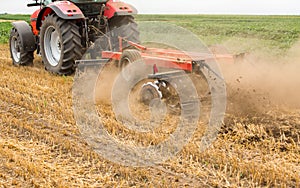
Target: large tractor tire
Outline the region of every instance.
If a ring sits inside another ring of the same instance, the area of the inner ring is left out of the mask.
[[[64,20],[53,14],[48,16],[47,16],[43,22],[40,33],[40,39],[41,51],[42,59],[46,69],[50,72],[55,73],[61,75],[69,75],[74,72],[74,68],[75,60],[81,59],[82,55],[82,51],[81,36],[79,32],[79,27],[72,21],[68,20]]]
[[[34,56],[33,51],[25,51],[22,47],[23,45],[20,37],[20,33],[19,33],[16,28],[12,28],[10,35],[10,41],[9,39],[10,45],[10,53],[13,61],[13,65],[15,65],[19,66],[19,65],[23,66],[32,65],[33,63]]]
[[[129,46],[130,46],[126,40],[137,43],[140,43],[138,27],[137,23],[135,21],[133,16],[116,16],[109,20],[110,37],[112,50],[113,51],[120,51],[119,44],[119,37],[121,37],[124,39],[122,43],[122,48],[125,49]]]
[[[120,47],[119,38],[120,36],[124,39],[122,43],[122,50],[124,51],[130,46],[126,40],[131,41],[136,43],[140,43],[138,27],[137,23],[134,21],[134,17],[132,16],[115,16],[108,21],[108,32],[104,35],[103,35],[96,40],[94,46],[87,51],[87,54],[90,54],[90,58],[92,59],[96,59],[101,56],[102,51],[115,51],[113,52],[121,51]]]

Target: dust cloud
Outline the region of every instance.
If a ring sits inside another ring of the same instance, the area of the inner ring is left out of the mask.
[[[300,42],[299,42],[291,48],[287,53],[287,54],[281,57],[270,57],[268,53],[265,57],[261,54],[244,54],[243,58],[232,64],[224,64],[220,63],[222,68],[223,74],[227,83],[228,105],[229,111],[234,111],[235,114],[263,113],[271,110],[275,107],[281,108],[282,107],[300,109]]]
[[[116,66],[114,62],[110,62],[105,66],[103,68],[99,74],[98,80],[95,87],[95,100],[96,104],[111,104],[111,94],[114,83],[117,76],[120,72],[119,68],[117,67]]]

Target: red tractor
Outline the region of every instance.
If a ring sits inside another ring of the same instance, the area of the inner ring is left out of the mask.
[[[97,39],[101,39],[102,50],[119,51],[119,37],[125,38],[128,41],[139,43],[139,32],[133,16],[138,12],[133,6],[116,0],[72,0],[68,1],[64,0],[34,0],[35,2],[27,5],[28,7],[35,6],[39,6],[39,9],[34,12],[30,19],[30,25],[24,21],[12,22],[13,26],[10,37],[10,50],[12,59],[14,65],[29,65],[33,63],[35,49],[39,55],[40,54],[46,70],[61,75],[68,75],[73,73],[75,68],[75,61],[81,59],[86,50],[93,46]],[[122,46],[125,47],[130,45],[124,40]]]

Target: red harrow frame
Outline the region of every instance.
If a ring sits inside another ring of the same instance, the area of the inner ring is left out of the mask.
[[[233,63],[234,61],[234,56],[230,54],[220,54],[192,52],[188,52],[177,50],[171,49],[153,48],[149,48],[139,44],[130,41],[126,41],[130,46],[130,48],[133,48],[139,51],[141,58],[146,65],[152,65],[154,74],[158,72],[158,68],[157,67],[183,70],[190,73],[196,71],[198,71],[200,67],[205,67],[216,74],[218,77],[222,77],[209,67],[207,63],[212,62],[220,61],[224,62]],[[110,51],[102,51],[102,59],[108,59],[120,62],[122,59],[123,52],[122,43],[123,38],[120,37],[119,40],[120,48],[119,46],[120,51],[116,52]]]

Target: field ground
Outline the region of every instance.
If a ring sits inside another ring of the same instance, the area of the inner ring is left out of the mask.
[[[115,164],[103,158],[92,150],[81,136],[74,120],[72,106],[72,92],[73,76],[63,77],[50,74],[44,70],[40,57],[36,57],[33,67],[18,67],[12,66],[8,45],[4,40],[0,47],[0,187],[132,187],[236,187],[300,187],[300,131],[299,76],[297,72],[299,68],[299,58],[297,42],[299,34],[299,17],[264,18],[256,17],[227,17],[237,21],[234,23],[222,21],[223,17],[205,16],[197,18],[185,16],[180,19],[179,24],[188,28],[198,30],[198,23],[206,23],[208,27],[197,34],[207,36],[206,41],[209,45],[218,44],[219,40],[232,51],[241,52],[245,50],[250,53],[246,60],[248,64],[234,67],[224,68],[224,74],[228,84],[228,109],[224,125],[212,147],[201,153],[193,140],[188,146],[173,159],[160,166],[145,168],[138,168],[126,167]],[[238,46],[232,37],[227,33],[223,35],[213,32],[223,32],[221,28],[229,31],[233,28],[243,40],[242,51],[238,51]],[[275,19],[279,22],[288,26],[282,26],[285,30],[262,29],[267,21],[272,26],[270,19]],[[274,63],[272,59],[268,61],[269,56],[261,58],[275,48],[278,63]],[[246,28],[251,26],[254,31],[248,33],[258,44],[252,41],[247,45],[247,37]],[[163,21],[171,22],[177,20],[179,16],[159,17]],[[263,32],[273,32],[275,39],[269,39],[269,35]],[[292,40],[286,42],[282,36],[286,34]],[[262,48],[252,50],[251,44],[260,46]],[[218,29],[212,31],[213,24],[217,25],[221,24]],[[240,33],[237,22],[243,22]],[[255,59],[262,64],[252,64]],[[145,20],[145,16],[140,16],[138,20]],[[285,54],[283,58],[278,59],[279,54]],[[276,65],[280,62],[285,62],[284,66]],[[154,20],[159,18],[154,16]]]

